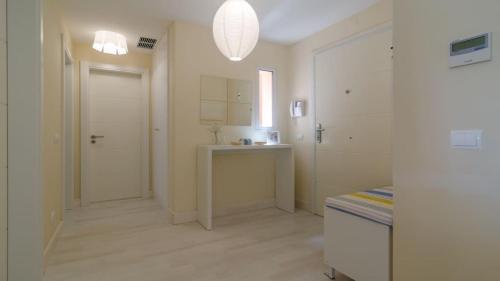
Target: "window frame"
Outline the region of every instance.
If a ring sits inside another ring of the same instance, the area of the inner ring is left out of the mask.
[[[272,131],[276,130],[277,126],[277,85],[277,72],[275,68],[269,67],[257,67],[257,85],[256,89],[255,100],[256,109],[254,112],[254,122],[256,130]],[[271,72],[273,77],[272,80],[273,85],[272,86],[272,127],[262,127],[260,121],[260,75],[259,75],[261,71]]]

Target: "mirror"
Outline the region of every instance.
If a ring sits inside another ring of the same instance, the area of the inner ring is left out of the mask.
[[[253,85],[252,81],[209,76],[201,76],[201,83],[200,108],[200,122],[205,125],[214,124],[234,126],[252,126],[253,94]]]

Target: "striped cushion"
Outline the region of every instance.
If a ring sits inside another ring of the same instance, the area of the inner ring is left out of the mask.
[[[384,187],[363,192],[359,192],[326,199],[326,206],[337,210],[361,217],[383,224],[389,226],[393,225],[393,187]]]

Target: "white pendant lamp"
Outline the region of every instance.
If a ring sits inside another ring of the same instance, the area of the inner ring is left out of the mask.
[[[93,48],[98,51],[108,54],[117,55],[124,55],[128,53],[126,38],[121,34],[114,32],[101,30],[96,32],[94,41]]]
[[[241,61],[251,53],[256,46],[259,36],[259,22],[256,14],[253,8],[244,0],[227,0],[218,10],[214,18],[213,25],[213,33],[214,39],[219,50],[228,58],[232,61]]]

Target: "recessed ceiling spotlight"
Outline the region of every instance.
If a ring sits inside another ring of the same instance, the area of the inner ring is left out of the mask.
[[[93,48],[98,51],[108,54],[117,55],[124,55],[128,53],[126,38],[121,34],[115,32],[100,30],[95,33],[95,37],[93,45]]]

